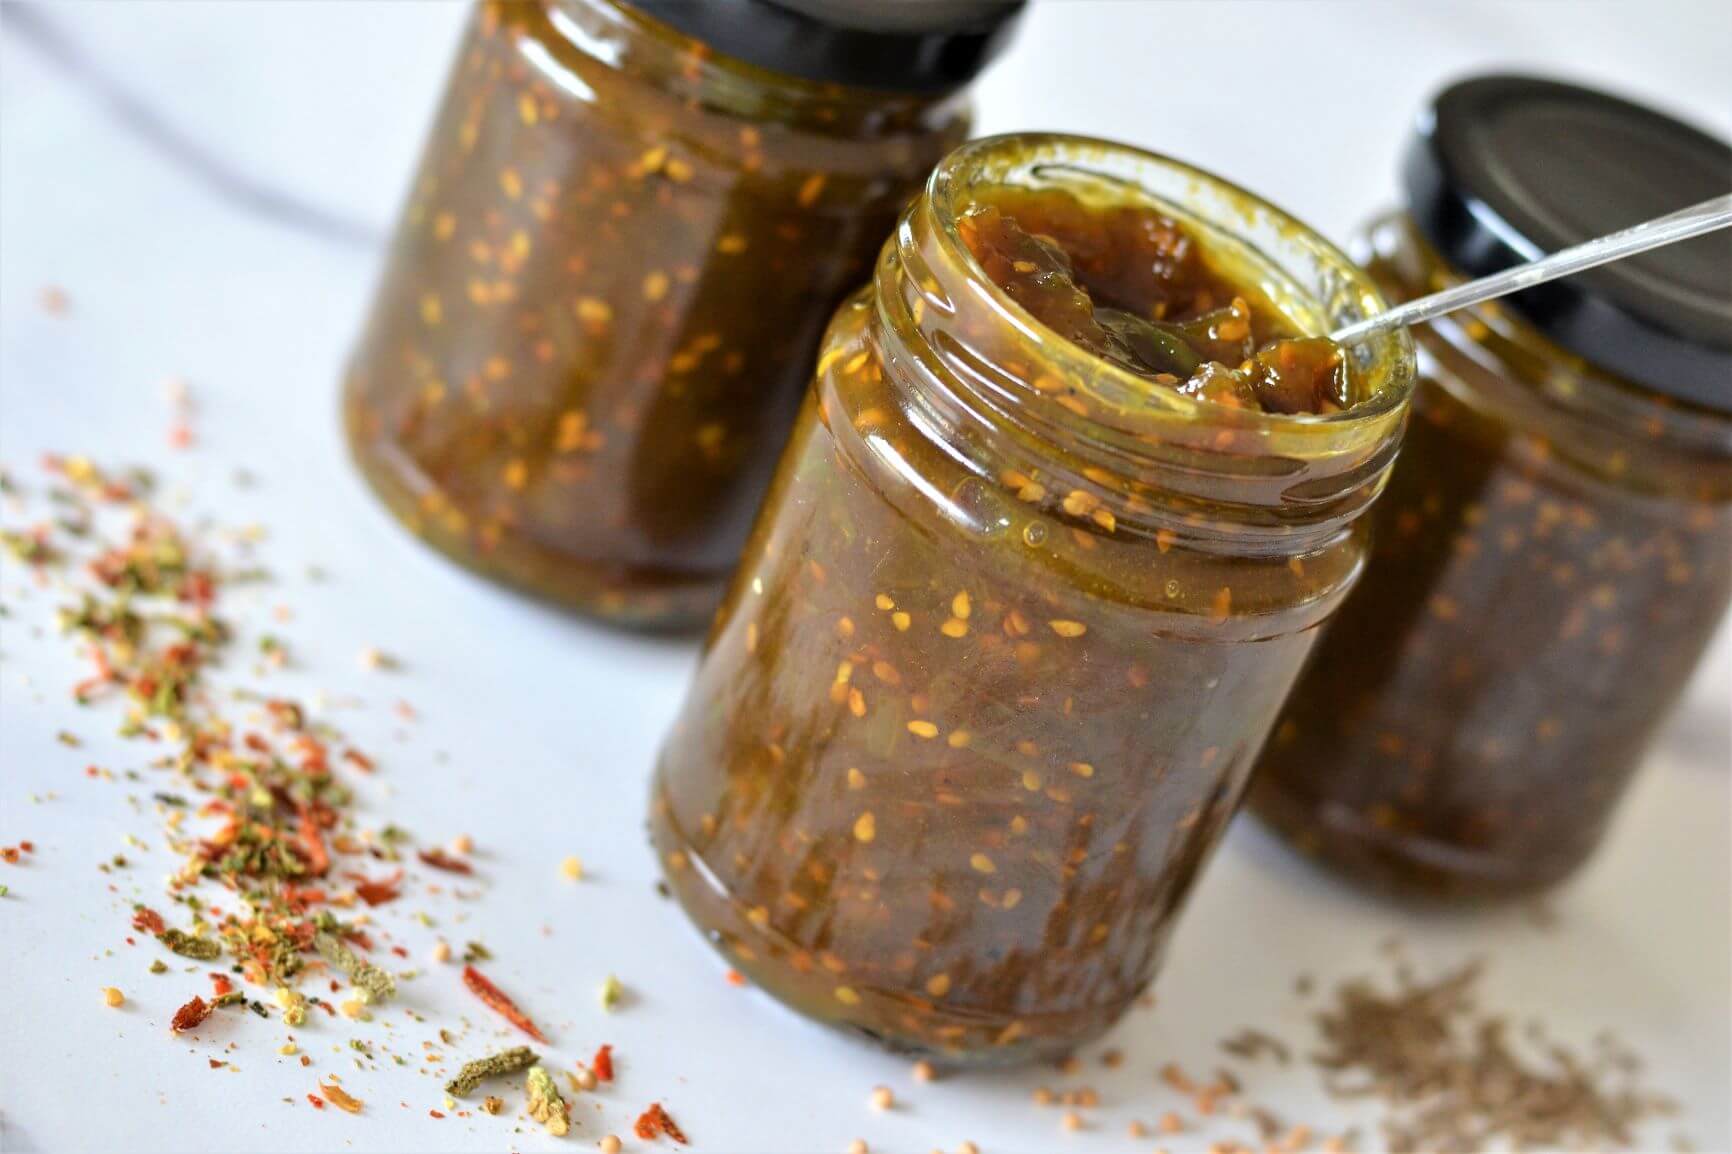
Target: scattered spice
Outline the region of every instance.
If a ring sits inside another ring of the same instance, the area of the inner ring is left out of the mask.
[[[555,1083],[543,1066],[535,1065],[529,1069],[526,1085],[529,1112],[531,1117],[545,1126],[553,1136],[563,1136],[569,1132],[569,1107],[560,1094]]]
[[[602,1083],[611,1083],[614,1079],[614,1064],[612,1056],[612,1044],[604,1044],[597,1049],[591,1064],[591,1067],[597,1080]]]
[[[647,1141],[652,1141],[664,1134],[678,1144],[688,1144],[687,1138],[661,1104],[657,1102],[648,1107],[639,1117],[634,1126],[634,1131],[638,1137]]]
[[[600,1003],[604,1011],[611,1012],[619,1005],[624,995],[624,987],[615,975],[609,975],[605,980],[600,991]]]
[[[519,1009],[513,1001],[472,965],[466,965],[463,972],[463,983],[485,1004],[532,1038],[545,1044],[548,1040],[530,1018]]]
[[[222,945],[213,940],[196,937],[178,929],[171,928],[159,933],[157,937],[162,944],[173,952],[182,956],[204,961],[212,961],[222,957]]]
[[[1398,965],[1392,991],[1364,977],[1344,982],[1336,989],[1334,1002],[1315,1016],[1325,1046],[1312,1059],[1326,1073],[1329,1092],[1343,1098],[1375,1098],[1389,1107],[1381,1128],[1392,1154],[1414,1151],[1474,1151],[1496,1146],[1582,1149],[1633,1144],[1636,1123],[1675,1110],[1671,1100],[1635,1087],[1636,1061],[1607,1039],[1588,1060],[1555,1042],[1541,1046],[1548,1061],[1537,1065],[1519,1056],[1509,1043],[1506,1018],[1477,1011],[1473,993],[1483,965],[1472,962],[1429,982],[1418,981],[1405,964]]]
[[[457,1075],[445,1084],[445,1091],[453,1097],[466,1097],[485,1080],[509,1074],[535,1065],[540,1059],[529,1047],[516,1047],[467,1062],[460,1069]]]
[[[126,999],[124,993],[116,987],[105,987],[103,991],[104,1001],[106,1005],[112,1008],[118,1008],[124,1005]]]
[[[171,1020],[171,1029],[175,1032],[185,1032],[195,1029],[207,1019],[214,1008],[199,996],[195,996],[178,1009]]]
[[[319,1082],[319,1088],[324,1098],[332,1104],[350,1114],[359,1114],[364,1106],[364,1101],[354,1097],[333,1082],[331,1083]]]
[[[383,1003],[395,995],[395,979],[386,971],[360,958],[343,940],[333,933],[323,932],[315,935],[314,944],[320,955],[349,977],[351,981],[363,996],[363,1003]]]
[[[473,869],[470,864],[447,854],[441,849],[435,848],[430,850],[418,851],[417,856],[422,863],[432,868],[445,872],[462,875],[472,875]]]

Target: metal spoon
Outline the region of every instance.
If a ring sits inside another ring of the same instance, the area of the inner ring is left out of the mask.
[[[1337,330],[1330,337],[1339,344],[1351,344],[1396,328],[1415,324],[1571,274],[1732,225],[1732,194],[1708,199],[1690,207],[1560,251],[1542,259],[1425,296]]]

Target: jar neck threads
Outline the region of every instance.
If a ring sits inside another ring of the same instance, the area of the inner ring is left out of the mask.
[[[914,422],[1008,486],[1037,474],[1061,485],[1076,506],[1098,505],[1114,532],[1173,536],[1197,547],[1291,553],[1296,532],[1324,542],[1344,529],[1377,494],[1397,448],[1413,373],[1412,349],[1404,333],[1353,349],[1364,399],[1343,413],[1288,416],[1208,404],[1146,381],[1047,331],[985,277],[961,240],[955,223],[976,201],[974,189],[1001,183],[1064,187],[1092,200],[1143,201],[1215,241],[1238,243],[1293,284],[1284,306],[1321,329],[1385,307],[1373,284],[1347,258],[1303,226],[1224,181],[1152,154],[1071,136],[996,137],[962,146],[941,164],[882,252],[875,282],[873,334],[888,376],[897,384]]]

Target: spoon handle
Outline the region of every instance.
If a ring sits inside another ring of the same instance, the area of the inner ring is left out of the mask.
[[[1339,344],[1350,344],[1395,328],[1415,324],[1571,274],[1732,225],[1732,194],[1714,197],[1665,216],[1560,251],[1537,261],[1524,264],[1411,301],[1338,330],[1330,336]]]

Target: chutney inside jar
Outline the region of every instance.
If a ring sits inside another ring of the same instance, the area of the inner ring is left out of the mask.
[[[951,154],[885,247],[874,283],[837,312],[819,356],[816,380],[659,766],[650,824],[671,888],[689,915],[752,982],[803,1013],[892,1047],[959,1063],[1002,1063],[1062,1053],[1111,1026],[1152,979],[1177,913],[1235,808],[1255,753],[1317,631],[1356,575],[1364,544],[1356,523],[1395,451],[1411,372],[1411,350],[1401,335],[1349,353],[1350,408],[1292,415],[1193,395],[1071,340],[1016,299],[1018,268],[999,285],[967,238],[987,210],[1014,204],[1024,237],[1051,237],[1061,214],[1073,214],[1083,236],[1111,237],[1109,220],[1177,230],[1203,251],[1194,282],[1158,279],[1173,317],[1207,314],[1198,285],[1267,304],[1255,340],[1322,331],[1381,307],[1367,280],[1312,232],[1238,190],[1176,162],[1077,137],[1025,137],[978,141]],[[1155,296],[1114,295],[1088,276],[1078,245],[1072,289],[1153,318]]]
[[[808,381],[813,352],[835,304],[867,277],[885,234],[936,162],[968,132],[967,79],[987,57],[920,87],[906,74],[873,88],[786,73],[718,50],[667,21],[698,21],[716,5],[654,6],[664,21],[623,0],[528,0],[477,6],[404,208],[369,321],[350,362],[343,413],[354,458],[374,491],[402,523],[449,558],[492,578],[619,625],[675,629],[703,624],[720,598]],[[902,74],[931,66],[932,50],[890,62]],[[776,18],[779,5],[738,5],[746,22]]]
[[[1005,186],[979,191],[979,204],[958,222],[963,242],[991,280],[1030,315],[1072,343],[1159,386],[1216,404],[1279,413],[1337,412],[1354,402],[1348,360],[1329,338],[1305,336],[1254,281],[1238,280],[1220,266],[1221,259],[1176,221],[1146,206],[1095,207],[1060,189],[1033,190]]]
[[[1403,451],[1376,509],[1366,574],[1311,656],[1257,769],[1252,808],[1303,852],[1349,877],[1414,900],[1484,901],[1529,895],[1573,876],[1601,845],[1652,745],[1732,604],[1732,236],[1721,231],[1434,319],[1413,329],[1421,364]],[[1732,144],[1623,97],[1545,78],[1503,74],[1464,78],[1440,93],[1421,117],[1402,166],[1405,206],[1377,217],[1357,240],[1363,265],[1393,300],[1411,300],[1528,262],[1726,192]]]

